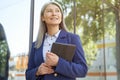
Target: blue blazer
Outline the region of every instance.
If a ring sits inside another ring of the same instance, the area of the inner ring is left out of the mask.
[[[84,53],[80,39],[78,35],[67,32],[63,30],[62,29],[56,41],[57,42],[63,43],[72,44],[76,45],[76,48],[74,56],[72,62],[69,62],[61,58],[59,58],[58,64],[54,70],[55,70],[55,72],[59,75],[55,76],[54,74],[49,74],[42,76],[40,76],[36,77],[35,75],[37,70],[40,65],[40,64],[44,62],[43,57],[43,44],[39,47],[41,48],[36,49],[34,46],[34,43],[33,43],[29,59],[28,64],[28,69],[26,71],[26,80],[74,80],[78,77],[85,77],[87,73],[88,69],[87,67],[85,58]],[[43,41],[44,43],[44,38]]]

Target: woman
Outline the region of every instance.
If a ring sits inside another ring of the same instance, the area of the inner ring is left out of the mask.
[[[26,71],[26,80],[74,80],[78,77],[85,77],[87,73],[87,68],[86,61],[84,56],[84,52],[80,41],[79,36],[68,32],[67,31],[64,21],[63,12],[61,7],[58,3],[54,2],[50,2],[46,4],[45,4],[42,9],[41,12],[40,28],[38,34],[37,40],[33,43],[30,55],[28,64],[28,68]],[[64,59],[51,52],[51,47],[54,41],[55,42],[56,42],[68,44],[72,44],[76,45],[76,48],[74,56],[72,60],[72,62],[67,61]],[[54,68],[52,67],[55,66]]]

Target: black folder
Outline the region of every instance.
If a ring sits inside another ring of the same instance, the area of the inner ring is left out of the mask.
[[[55,42],[55,43],[52,44],[51,52],[55,53],[56,54],[60,57],[66,60],[71,62],[75,53],[76,46],[72,44],[68,44]]]

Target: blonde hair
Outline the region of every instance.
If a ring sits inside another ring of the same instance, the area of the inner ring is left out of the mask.
[[[66,32],[67,30],[65,23],[63,13],[64,15],[62,7],[57,3],[55,2],[49,2],[47,3],[42,7],[40,15],[40,22],[39,29],[36,42],[35,43],[35,48],[39,48],[41,46],[43,39],[44,35],[47,31],[47,28],[45,22],[41,20],[41,15],[42,17],[46,8],[49,4],[53,4],[59,7],[60,10],[62,15],[62,20],[60,24],[59,23],[59,28],[62,29],[64,29]]]

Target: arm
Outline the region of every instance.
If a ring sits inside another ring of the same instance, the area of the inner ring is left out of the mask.
[[[41,62],[39,62],[41,60],[36,58],[40,58],[39,54],[38,55],[35,54],[40,53],[40,52],[38,52],[39,51],[34,48],[34,44],[31,50],[31,53],[30,53],[29,62],[28,62],[28,69],[26,70],[26,80],[35,80],[38,79],[38,80],[41,80],[45,74],[46,75],[46,74],[51,74],[54,73],[54,71],[51,66],[47,65],[47,64],[41,61]],[[35,63],[35,62],[37,62]],[[36,50],[36,51],[35,50]],[[42,56],[41,56],[42,57]],[[38,60],[39,60],[39,61]],[[37,64],[36,64],[37,63]]]
[[[87,69],[88,71],[87,67],[86,62],[84,55],[84,52],[82,46],[82,44],[81,44],[79,36],[75,35],[72,35],[74,36],[70,36],[72,37],[72,42],[71,40],[72,44],[75,44],[76,45],[76,49],[74,57],[72,62],[69,62],[61,58],[60,57],[57,65],[55,71],[56,72],[63,75],[74,78],[79,77],[85,77],[87,73]]]
[[[35,53],[34,44],[33,42],[32,47],[29,58],[28,64],[28,68],[25,73],[26,77],[26,80],[36,80],[36,78],[42,78],[42,76],[36,77],[36,73],[38,69],[39,68],[35,66],[34,59],[34,53],[35,55],[34,51]]]

